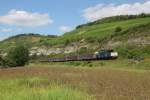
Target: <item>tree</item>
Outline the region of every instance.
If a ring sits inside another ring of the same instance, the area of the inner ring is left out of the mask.
[[[8,66],[12,67],[23,66],[28,62],[29,58],[29,53],[28,49],[23,46],[18,46],[13,49],[8,53],[6,61]]]
[[[147,16],[145,13],[142,13],[138,16],[142,18],[143,18]]]
[[[3,60],[1,56],[0,59],[0,65],[2,65]]]

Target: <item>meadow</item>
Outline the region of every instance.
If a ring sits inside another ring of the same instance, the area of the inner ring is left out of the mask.
[[[0,80],[0,100],[92,100],[88,95],[77,90],[73,89],[60,85],[55,84],[48,80],[47,79],[39,78],[33,77],[35,78],[26,78],[16,79],[10,80],[12,79],[6,80]]]
[[[101,67],[80,67],[81,65],[77,67],[64,64],[46,64],[42,66],[42,64],[31,64],[25,67],[16,68],[0,69],[0,100],[149,100],[150,98],[150,79],[149,75],[150,75],[149,71],[136,69],[119,69],[113,68],[113,66],[109,68]]]

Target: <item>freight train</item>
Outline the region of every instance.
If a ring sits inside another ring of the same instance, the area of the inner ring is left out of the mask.
[[[75,61],[84,61],[99,60],[104,60],[117,59],[118,57],[118,53],[113,51],[114,50],[101,50],[97,52],[96,52],[93,54],[78,55],[74,56],[68,56],[61,58],[50,58],[46,61],[42,61],[45,62],[60,62]]]

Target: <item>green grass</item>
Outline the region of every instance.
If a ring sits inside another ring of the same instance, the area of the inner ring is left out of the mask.
[[[42,78],[43,79],[37,78],[33,78],[29,79],[16,79],[12,80],[10,79],[0,80],[0,100],[91,100],[89,96],[88,95],[77,90],[73,89],[63,86],[58,85],[50,82],[49,81]]]
[[[110,69],[108,68],[113,69],[117,69],[132,70],[150,70],[150,58],[148,57],[140,61],[132,60],[134,59],[129,59],[119,58],[115,60],[108,60],[92,61],[77,61],[63,62],[59,62],[55,63],[57,62],[43,63],[35,63],[37,64],[32,63],[27,66],[30,67],[34,67],[36,64],[36,67],[42,66],[43,67],[51,67],[49,66],[54,67],[60,66],[63,67],[77,67],[81,68],[79,67],[84,68],[103,68]]]

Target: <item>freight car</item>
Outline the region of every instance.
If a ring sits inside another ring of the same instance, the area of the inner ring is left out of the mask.
[[[94,53],[96,54],[87,54],[83,55],[69,56],[62,58],[49,58],[48,61],[43,61],[46,62],[59,62],[74,61],[82,61],[97,60],[103,60],[116,59],[118,57],[118,53],[113,51],[114,50],[101,50],[97,52]]]

